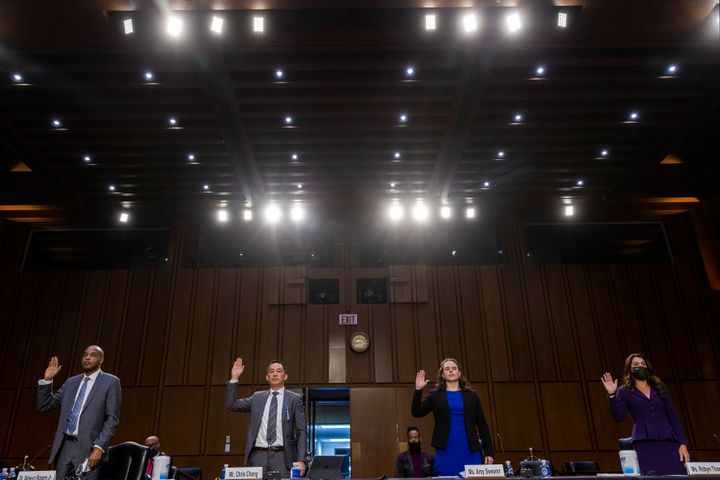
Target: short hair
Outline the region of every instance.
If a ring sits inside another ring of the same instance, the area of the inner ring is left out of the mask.
[[[406,435],[410,435],[408,434],[412,431],[417,431],[419,435],[421,433],[418,427],[414,426],[408,426],[407,429]]]
[[[266,371],[268,371],[271,365],[276,363],[282,365],[284,371],[287,373],[287,370],[283,361],[278,359],[274,359],[269,362],[267,366]]]
[[[91,348],[96,350],[99,353],[100,357],[104,359],[104,350],[100,347],[97,345],[92,345],[86,348]]]

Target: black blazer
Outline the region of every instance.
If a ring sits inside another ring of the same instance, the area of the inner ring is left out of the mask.
[[[415,390],[412,400],[411,412],[414,417],[422,417],[432,412],[435,420],[435,425],[432,437],[431,445],[437,449],[445,449],[447,444],[450,432],[450,410],[445,391],[434,390],[423,400],[421,390]],[[464,408],[465,425],[470,451],[481,451],[483,456],[494,456],[491,437],[480,400],[476,393],[469,389],[464,389],[462,393]]]
[[[395,475],[396,478],[410,478],[415,477],[411,451],[406,451],[399,454],[396,460]],[[434,463],[434,457],[431,453],[424,451],[421,452],[422,458],[422,462],[421,469],[424,477],[431,477],[435,476]]]

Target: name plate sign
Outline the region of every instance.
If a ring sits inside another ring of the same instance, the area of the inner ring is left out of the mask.
[[[502,464],[483,464],[479,465],[465,465],[464,476],[466,478],[504,478],[505,476],[504,470]]]
[[[225,476],[226,480],[233,479],[256,479],[261,480],[263,477],[263,467],[236,467],[230,468],[229,466],[226,470],[226,474]]]
[[[23,471],[19,472],[17,476],[17,480],[55,480],[56,471]]]
[[[690,476],[716,476],[720,477],[720,462],[687,462],[686,464],[687,474]]]

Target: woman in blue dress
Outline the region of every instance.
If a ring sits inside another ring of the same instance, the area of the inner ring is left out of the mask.
[[[480,400],[475,391],[469,388],[458,361],[452,358],[447,358],[440,363],[437,386],[426,398],[422,399],[422,391],[428,383],[424,369],[416,374],[415,392],[412,401],[412,416],[421,417],[433,412],[435,423],[431,444],[436,449],[435,468],[439,476],[456,476],[464,470],[464,466],[485,463],[491,464],[494,462],[492,441]]]
[[[655,374],[653,367],[643,354],[635,353],[627,357],[624,368],[623,386],[618,387],[618,381],[607,372],[602,375],[602,383],[607,392],[609,407],[614,419],[619,422],[625,418],[626,412],[630,412],[633,419],[632,439],[633,447],[637,454],[641,475],[682,475],[687,474],[683,464],[691,459],[687,446],[688,442],[667,388]]]

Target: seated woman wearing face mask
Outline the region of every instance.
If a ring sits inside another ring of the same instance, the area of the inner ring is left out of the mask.
[[[652,366],[643,354],[635,353],[627,357],[624,367],[623,386],[618,388],[618,382],[607,372],[603,374],[601,381],[608,394],[609,408],[616,422],[621,422],[625,417],[626,411],[630,411],[633,421],[632,437],[633,447],[637,454],[641,475],[682,475],[687,474],[683,464],[691,459],[687,447],[688,442],[667,388],[655,374]]]

